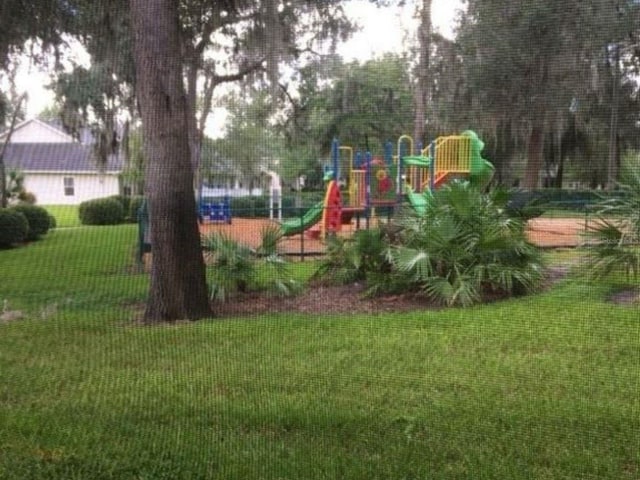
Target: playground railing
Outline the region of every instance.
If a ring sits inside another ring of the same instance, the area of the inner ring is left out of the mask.
[[[466,136],[449,136],[445,137],[440,137],[436,140],[435,153],[435,173],[436,177],[442,173],[457,172],[469,172],[471,168],[471,139]]]

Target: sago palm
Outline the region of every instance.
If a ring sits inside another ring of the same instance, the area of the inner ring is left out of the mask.
[[[624,272],[630,280],[636,281],[640,280],[640,170],[629,170],[626,174],[626,181],[620,185],[621,195],[616,198],[603,200],[598,205],[598,221],[589,231],[587,235],[594,243],[589,252],[588,269],[593,278],[599,279],[618,271]]]
[[[243,292],[248,289],[249,283],[255,274],[255,269],[253,255],[251,248],[232,239],[228,234],[218,232],[203,238],[203,246],[206,252],[205,256],[209,273],[210,293],[211,300],[225,302],[239,292]]]
[[[400,222],[403,232],[401,242],[389,250],[388,258],[396,270],[406,276],[411,283],[436,301],[449,305],[469,305],[480,301],[486,293],[519,294],[531,291],[540,285],[544,272],[541,256],[537,248],[527,241],[525,233],[525,222],[517,217],[510,216],[506,208],[508,197],[505,191],[496,191],[485,195],[467,182],[454,182],[435,192],[423,214],[407,211]]]
[[[388,243],[388,236],[381,229],[372,229],[370,230],[358,230],[351,238],[335,237],[329,237],[327,241],[327,250],[320,264],[316,277],[337,284],[347,284],[355,282],[362,282],[366,283],[368,295],[391,290],[393,286],[393,273],[387,257]]]
[[[299,291],[301,285],[292,278],[288,262],[278,252],[278,242],[283,237],[278,228],[267,227],[261,231],[261,245],[255,250],[223,233],[216,233],[204,238],[203,245],[206,251],[206,262],[209,273],[210,293],[210,299],[223,302],[230,300],[238,293],[257,288],[271,290],[280,295],[291,295]]]

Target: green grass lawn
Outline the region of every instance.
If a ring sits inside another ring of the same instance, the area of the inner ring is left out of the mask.
[[[611,285],[591,285],[573,278],[540,295],[471,308],[398,314],[333,316],[276,315],[247,319],[219,319],[144,328],[132,322],[135,306],[145,298],[147,278],[131,272],[135,249],[135,225],[60,230],[25,248],[0,251],[3,279],[0,285],[0,298],[30,318],[0,325],[0,478],[5,479],[347,479],[637,479],[640,475],[640,329],[637,307],[613,306],[604,301]],[[310,275],[309,263],[299,266],[301,277]],[[553,258],[576,255],[571,251]]]
[[[48,205],[44,207],[49,213],[55,217],[58,228],[72,227],[76,227],[81,225],[78,214],[78,205]]]

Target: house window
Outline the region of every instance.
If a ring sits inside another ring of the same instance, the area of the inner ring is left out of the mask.
[[[75,193],[74,188],[74,178],[72,177],[64,177],[63,181],[64,183],[64,195],[67,196],[74,196]]]

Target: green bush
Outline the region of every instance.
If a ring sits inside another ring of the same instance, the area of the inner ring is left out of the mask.
[[[265,218],[269,216],[269,212],[268,208],[269,204],[269,196],[248,196],[246,197],[233,197],[230,201],[232,216],[236,217]]]
[[[204,238],[203,244],[206,254],[209,271],[210,296],[212,300],[223,302],[228,301],[241,293],[263,288],[282,296],[292,295],[300,289],[300,285],[293,277],[288,267],[288,263],[278,252],[277,243],[283,237],[280,229],[276,226],[264,228],[261,232],[261,245],[255,250],[244,244],[237,242],[223,232],[217,232]],[[262,271],[262,282],[257,281],[258,271]]]
[[[125,211],[121,202],[115,198],[111,197],[106,197],[82,202],[79,207],[79,216],[80,220],[83,225],[116,225],[124,222],[125,216]]]
[[[108,197],[116,200],[121,203],[125,214],[124,221],[130,223],[137,223],[137,211],[142,203],[144,197],[142,196],[113,195]]]
[[[119,195],[113,195],[106,198],[112,198],[120,202],[122,205],[125,212],[128,212],[130,204],[131,197],[129,196],[122,195],[118,194]]]
[[[367,294],[374,295],[379,293],[392,292],[406,288],[406,281],[402,286],[395,280],[399,279],[394,274],[387,256],[388,250],[392,239],[384,229],[372,229],[370,230],[359,230],[350,238],[331,236],[327,238],[327,251],[315,275],[317,279],[322,279],[334,284],[346,284],[363,281],[367,284]]]
[[[12,208],[10,209],[0,209],[0,248],[7,248],[22,242],[26,239],[29,227],[27,219],[25,215]]]
[[[453,182],[435,191],[424,213],[409,212],[400,222],[399,242],[391,248],[388,257],[395,271],[402,275],[421,291],[442,304],[466,306],[481,301],[486,297],[523,294],[536,290],[545,278],[541,252],[526,239],[526,223],[519,215],[511,216],[506,207],[509,197],[508,192],[499,190],[484,194],[469,184]]]
[[[468,183],[454,181],[433,193],[424,212],[405,210],[395,220],[378,229],[359,231],[350,239],[329,238],[327,253],[320,265],[317,276],[332,283],[364,282],[367,294],[375,294],[396,292],[410,292],[424,295],[439,303],[451,306],[466,306],[489,299],[524,294],[535,290],[542,284],[544,273],[541,252],[526,239],[526,223],[520,216],[508,211],[509,192],[498,190],[485,194]]]
[[[39,239],[41,236],[46,234],[51,226],[50,214],[43,208],[38,206],[27,204],[20,204],[10,208],[13,210],[23,214],[27,220],[28,224],[28,230],[26,238],[27,241],[33,241]]]
[[[269,195],[257,196],[233,197],[230,200],[231,213],[233,217],[248,218],[268,218],[270,214],[269,209]],[[288,218],[298,217],[302,213],[323,198],[322,193],[315,192],[312,194],[306,194],[302,196],[302,205],[301,209],[295,208],[296,200],[296,194],[282,196],[282,211],[283,217]],[[202,202],[207,203],[219,201],[219,198],[203,198]]]
[[[640,281],[640,171],[628,169],[622,172],[625,183],[619,185],[621,196],[601,200],[597,205],[597,221],[592,225],[587,233],[587,237],[595,244],[590,248],[587,265],[588,270],[591,276],[596,279],[601,279],[617,271],[624,272],[630,280]]]

